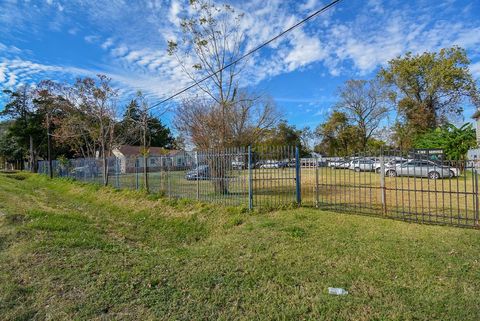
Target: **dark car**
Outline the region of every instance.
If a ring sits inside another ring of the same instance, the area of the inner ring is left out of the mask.
[[[185,178],[188,180],[206,180],[210,179],[210,170],[208,165],[201,165],[196,168],[192,170],[187,172]]]

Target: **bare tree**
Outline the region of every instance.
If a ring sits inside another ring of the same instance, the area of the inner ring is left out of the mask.
[[[360,148],[365,149],[369,140],[379,127],[382,121],[388,114],[389,110],[387,102],[387,92],[385,88],[379,81],[375,80],[365,81],[367,80],[348,80],[339,90],[339,101],[335,106],[347,115],[349,121],[358,128],[360,143]]]
[[[246,67],[245,61],[233,63],[246,49],[246,39],[241,26],[243,15],[236,12],[234,8],[227,4],[217,5],[208,0],[191,0],[191,16],[181,22],[182,36],[179,42],[169,41],[168,53],[176,57],[185,75],[193,81],[202,94],[201,98],[185,99],[176,112],[176,127],[180,132],[184,132],[195,146],[199,148],[223,148],[254,143],[266,128],[274,126],[278,119],[275,106],[272,102],[258,96],[240,90],[241,76]],[[217,177],[225,177],[225,170],[229,164],[217,164],[211,161],[210,166],[211,174]],[[215,190],[219,193],[227,193],[227,187],[223,179],[214,180]]]
[[[33,101],[37,107],[39,112],[44,116],[43,126],[45,127],[47,139],[47,154],[49,173],[50,178],[53,178],[52,142],[53,135],[52,128],[53,124],[63,122],[62,111],[70,104],[64,95],[66,86],[60,83],[55,82],[51,80],[42,80],[38,85],[34,92],[35,94]]]
[[[108,185],[108,164],[107,159],[115,145],[119,144],[118,138],[115,132],[115,128],[117,113],[117,106],[116,102],[117,90],[113,89],[110,84],[111,79],[103,75],[98,75],[98,82],[91,78],[78,79],[68,96],[70,103],[65,109],[67,116],[59,127],[56,136],[70,140],[70,143],[81,145],[82,151],[86,156],[97,156],[97,150],[99,150],[102,160],[103,184]]]
[[[212,148],[238,146],[245,146],[257,143],[267,130],[275,125],[279,118],[275,105],[272,100],[263,98],[256,98],[250,99],[247,94],[239,93],[240,99],[223,113],[219,104],[213,104],[207,99],[199,99],[197,98],[183,101],[176,113],[174,122],[177,130],[186,134],[193,144],[199,148],[207,149]],[[218,135],[221,131],[222,135]]]
[[[186,131],[197,147],[221,148],[253,141],[266,128],[273,126],[278,119],[275,105],[263,97],[239,90],[241,74],[245,67],[245,62],[231,63],[240,56],[245,48],[245,38],[241,26],[241,20],[244,14],[239,14],[229,5],[218,6],[207,0],[195,0],[190,2],[193,12],[190,19],[184,19],[181,24],[183,37],[180,42],[169,41],[169,53],[175,56],[184,72],[197,86],[206,97],[185,100],[182,105],[177,111],[177,119],[182,122],[177,126]],[[208,127],[200,133],[197,126],[192,125],[201,118]],[[199,81],[209,75],[214,75],[206,81],[201,83]]]

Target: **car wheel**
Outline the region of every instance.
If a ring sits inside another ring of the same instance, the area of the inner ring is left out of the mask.
[[[390,171],[387,171],[387,176],[392,177],[396,177],[397,175],[396,171],[392,170],[388,170]]]
[[[440,178],[440,174],[437,172],[433,171],[433,172],[428,173],[428,178],[431,179],[438,179]]]
[[[376,168],[375,172],[378,174],[382,173],[381,172],[381,168]]]
[[[354,170],[356,172],[360,172],[361,171],[359,167],[355,167]]]
[[[449,174],[450,178],[454,178],[455,177],[455,173],[451,170],[450,169]]]

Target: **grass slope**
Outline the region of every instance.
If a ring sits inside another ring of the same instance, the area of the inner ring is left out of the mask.
[[[308,209],[296,209],[267,213],[247,213],[241,209],[215,207],[211,205],[182,201],[172,201],[136,192],[119,191],[60,180],[49,181],[42,177],[24,174],[0,175],[0,315],[2,320],[50,319],[55,320],[111,319],[130,320],[426,320],[478,320],[480,316],[480,231],[448,227],[418,225],[376,218],[337,214]],[[343,297],[327,295],[328,286],[344,287],[351,293]]]

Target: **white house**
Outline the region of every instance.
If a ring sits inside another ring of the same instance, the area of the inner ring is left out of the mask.
[[[480,161],[480,148],[477,147],[480,147],[480,110],[477,110],[472,117],[475,120],[476,124],[476,132],[477,148],[473,149],[470,149],[467,154],[467,159],[476,161],[475,164]]]
[[[188,155],[186,152],[178,150],[169,150],[159,147],[151,147],[148,149],[147,166],[150,171],[158,171],[163,168],[172,167],[178,167],[185,166],[188,161]],[[112,152],[118,160],[121,173],[132,173],[136,171],[142,171],[144,166],[142,148],[141,146],[122,145],[113,149]]]

